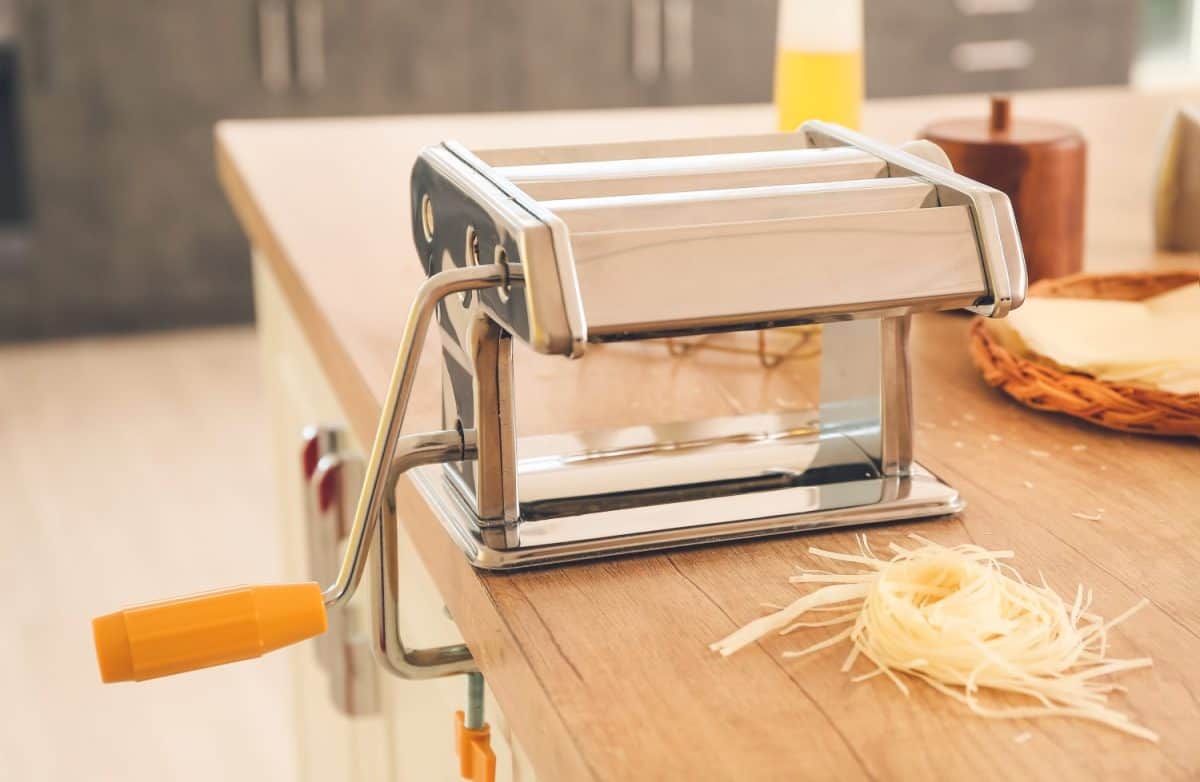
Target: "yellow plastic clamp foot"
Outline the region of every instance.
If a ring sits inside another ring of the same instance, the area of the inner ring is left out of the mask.
[[[465,727],[464,711],[457,711],[455,715],[456,737],[456,745],[461,777],[470,782],[494,782],[496,771],[496,757],[490,745],[490,727],[486,722],[480,729],[472,729]]]

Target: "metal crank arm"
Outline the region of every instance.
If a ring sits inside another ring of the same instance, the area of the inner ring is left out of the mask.
[[[467,451],[461,432],[446,432],[400,437],[423,343],[436,305],[446,297],[462,292],[505,285],[520,279],[520,270],[504,264],[451,268],[428,278],[419,288],[408,315],[341,566],[335,581],[322,589],[317,583],[246,586],[136,606],[93,619],[94,641],[103,682],[140,681],[251,658],[323,633],[327,627],[327,611],[347,603],[362,579],[371,542],[376,535],[381,515],[388,516],[381,532],[381,585],[374,609],[382,631],[379,657],[393,672],[416,679],[415,673],[437,676],[474,670],[464,646],[435,650],[405,650],[396,631],[394,488],[401,473],[415,465],[462,458]]]

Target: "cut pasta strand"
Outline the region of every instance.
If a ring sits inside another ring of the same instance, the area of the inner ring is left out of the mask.
[[[967,706],[975,714],[990,718],[1072,717],[1090,720],[1153,742],[1158,735],[1107,704],[1108,694],[1125,689],[1100,678],[1153,665],[1149,657],[1119,659],[1108,657],[1109,631],[1149,603],[1145,599],[1108,621],[1090,612],[1092,593],[1080,584],[1068,604],[1039,576],[1040,584],[1027,582],[1004,560],[1013,558],[1012,551],[991,551],[972,544],[947,547],[913,534],[914,548],[890,543],[891,560],[876,558],[863,535],[858,537],[859,554],[845,554],[810,548],[811,555],[862,569],[847,574],[805,569],[790,581],[820,586],[789,604],[751,622],[710,646],[725,657],[773,633],[786,634],[800,628],[852,625],[804,649],[784,652],[783,657],[802,657],[847,641],[852,646],[840,669],[849,674],[861,656],[872,669],[850,677],[855,683],[884,675],[907,696],[909,689],[897,674],[907,674]],[[1031,705],[992,706],[980,699],[984,691],[1028,697]],[[836,616],[805,620],[806,613],[838,611]]]

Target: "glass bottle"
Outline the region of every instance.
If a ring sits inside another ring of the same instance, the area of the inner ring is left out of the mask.
[[[780,130],[791,131],[808,119],[821,119],[854,128],[859,127],[863,90],[863,15],[862,0],[780,0],[774,95]]]

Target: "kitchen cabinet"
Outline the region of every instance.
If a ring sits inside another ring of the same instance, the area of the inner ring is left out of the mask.
[[[935,0],[918,4],[896,0],[868,0],[864,6],[867,93],[873,97],[1018,90],[1128,83],[1132,63],[1138,3],[1134,0]]]
[[[292,20],[295,25],[297,79],[293,88],[295,113],[305,115],[401,113],[468,110],[488,92],[486,82],[472,83],[472,73],[479,72],[484,55],[471,46],[472,39],[485,37],[476,34],[477,20],[473,19],[472,3],[462,0],[417,5],[385,0],[297,0]]]
[[[643,40],[640,56],[654,58],[653,49],[658,46],[654,18],[647,12],[635,19],[634,10],[637,3],[586,0],[572,3],[538,3],[525,0],[502,0],[489,6],[489,13],[496,14],[502,42],[499,47],[507,53],[501,60],[513,68],[514,104],[523,108],[550,109],[644,105],[655,101],[660,85],[655,78],[639,79],[635,65],[638,36]]]
[[[897,0],[865,0],[864,11],[865,87],[869,97],[1018,90],[1127,83],[1134,54],[1137,0],[941,0],[922,4]],[[771,0],[632,0],[633,9],[650,4],[660,9],[660,67],[644,102],[679,105],[757,102],[771,100],[778,2]],[[633,40],[638,37],[635,17]]]
[[[249,276],[240,260],[237,227],[211,174],[211,124],[222,115],[258,115],[283,108],[263,86],[252,42],[244,37],[251,6],[240,0],[119,4],[88,0],[26,0],[21,9],[21,90],[34,242],[28,266],[8,289],[23,303],[0,323],[3,336],[41,336],[89,330],[120,330],[244,319],[250,310]]]
[[[410,4],[377,0],[332,0],[325,4],[323,32],[327,74],[324,84],[311,92],[308,101],[319,114],[400,113],[542,109],[639,105],[667,99],[657,78],[642,84],[634,74],[632,40],[634,34],[633,4],[595,0],[570,3],[544,3],[527,0],[454,0],[422,7],[417,14]],[[660,0],[651,0],[656,25]],[[656,32],[652,44],[656,51],[662,45]]]
[[[0,324],[10,336],[37,335],[64,309],[87,310],[92,304],[98,288],[106,283],[98,272],[109,254],[111,206],[104,197],[102,185],[110,176],[103,150],[110,129],[104,121],[104,102],[95,73],[88,67],[86,26],[79,17],[69,16],[60,4],[30,3],[22,7],[19,72],[28,159],[29,199],[39,230],[35,239],[40,262],[6,270]],[[89,277],[90,285],[76,285],[77,275]]]
[[[723,0],[666,0],[665,31],[667,74],[671,104],[720,104],[770,101],[772,94],[776,33],[777,3],[773,0],[745,0],[738,2]],[[689,12],[681,9],[691,7],[691,36],[679,28],[688,26],[682,21]],[[677,53],[686,46],[691,50],[686,57]],[[673,68],[673,60],[683,61]]]

